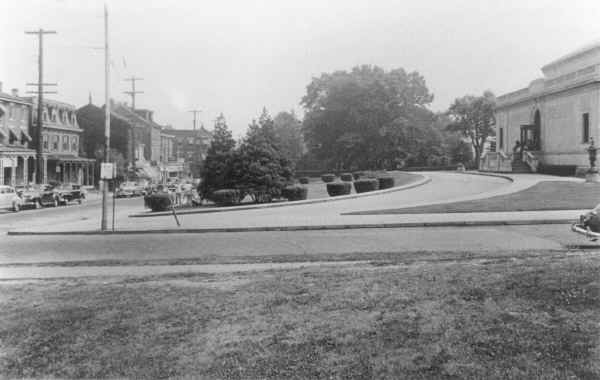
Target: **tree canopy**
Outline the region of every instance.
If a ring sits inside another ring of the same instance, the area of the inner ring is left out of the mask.
[[[293,111],[289,112],[279,112],[273,119],[276,138],[280,147],[282,154],[289,159],[294,166],[301,158],[304,153],[304,139],[302,133],[302,123]]]
[[[496,102],[494,94],[487,90],[482,96],[467,95],[456,99],[450,107],[448,112],[451,122],[447,127],[448,130],[459,132],[470,141],[475,152],[475,157],[476,165],[479,165],[479,161],[487,138],[495,134],[494,130],[495,120],[494,111]]]
[[[433,95],[429,92],[424,79],[418,72],[407,72],[401,68],[388,71],[376,66],[363,65],[353,68],[350,72],[340,71],[314,78],[307,87],[307,92],[301,102],[306,111],[303,126],[304,136],[310,150],[317,157],[326,161],[329,166],[336,169],[370,168],[395,166],[398,162],[424,154],[432,143],[430,126],[436,116],[426,108],[433,99]]]
[[[201,173],[201,182],[199,187],[199,191],[202,196],[208,198],[213,191],[230,187],[231,183],[231,163],[233,159],[234,149],[236,144],[231,132],[228,128],[224,115],[221,113],[215,121],[213,133],[213,137],[204,162]]]

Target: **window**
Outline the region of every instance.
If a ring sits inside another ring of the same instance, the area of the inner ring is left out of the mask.
[[[78,148],[78,139],[75,135],[71,140],[72,140],[71,144],[72,146],[71,148],[72,152],[77,152]]]
[[[504,133],[503,128],[500,128],[499,131],[499,148],[501,151],[504,147]]]
[[[15,109],[14,105],[13,104],[9,104],[9,119],[14,119]]]
[[[589,119],[589,113],[584,113],[582,116],[582,127],[583,143],[588,143],[590,139]]]
[[[69,149],[69,137],[67,136],[63,136],[62,141],[62,150],[64,151],[68,151]]]
[[[23,106],[22,105],[21,113],[22,111],[21,116],[21,120],[24,121],[26,120],[27,112],[27,107]]]
[[[59,149],[59,145],[60,137],[57,135],[53,135],[52,138],[52,150],[54,151],[58,151]]]
[[[47,151],[49,147],[48,140],[48,135],[43,135],[43,150],[46,150]]]

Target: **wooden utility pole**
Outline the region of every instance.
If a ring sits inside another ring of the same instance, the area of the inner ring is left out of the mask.
[[[132,109],[135,110],[135,100],[136,94],[142,94],[145,92],[141,91],[136,91],[136,86],[135,88],[136,81],[141,80],[143,80],[143,78],[132,76],[132,77],[124,79],[126,81],[130,81],[132,86],[132,87],[131,91],[124,91],[124,93],[128,94],[131,96],[132,100]]]
[[[105,49],[105,142],[104,163],[110,163],[110,88],[109,84],[110,78],[110,65],[109,46],[108,41],[109,37],[108,28],[108,13],[105,3],[104,10],[105,43],[104,51]],[[107,206],[108,180],[103,179],[102,204],[101,231],[107,231]],[[116,189],[112,190],[116,192]]]
[[[56,83],[43,83],[43,36],[46,34],[56,34],[56,31],[44,30],[40,28],[38,31],[26,31],[25,34],[34,34],[38,35],[39,52],[38,53],[38,83],[28,83],[27,85],[37,85],[37,91],[26,91],[29,93],[38,94],[37,115],[37,130],[35,134],[36,139],[35,143],[36,147],[37,164],[36,169],[36,182],[39,184],[43,183],[44,179],[44,170],[45,170],[43,158],[42,132],[43,122],[43,93],[56,93],[56,91],[44,91],[43,86],[56,86]]]
[[[196,130],[197,117],[196,116],[202,111],[198,109],[199,110],[194,109],[196,110],[190,110],[189,112],[193,113],[193,130]]]

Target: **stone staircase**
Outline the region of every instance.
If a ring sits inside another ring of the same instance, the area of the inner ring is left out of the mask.
[[[530,168],[526,163],[521,160],[516,159],[512,161],[512,173],[530,173],[532,172]]]

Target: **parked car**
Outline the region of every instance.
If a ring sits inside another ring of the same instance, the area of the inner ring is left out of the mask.
[[[81,189],[81,185],[75,184],[61,184],[54,189],[58,191],[60,197],[62,200],[61,204],[66,204],[70,202],[76,202],[81,204],[86,197],[85,190]]]
[[[15,190],[12,186],[0,185],[0,209],[9,209],[13,211],[17,212],[21,209],[22,201]]]
[[[40,185],[40,203],[45,207],[56,207],[66,203],[62,195],[54,186],[50,185]]]
[[[145,186],[134,182],[124,182],[118,187],[116,195],[118,197],[127,197],[142,196],[147,193]]]
[[[22,201],[22,207],[32,207],[37,209],[42,207],[41,196],[42,188],[38,185],[28,185],[30,186],[24,185],[26,186],[16,186],[15,190]]]

